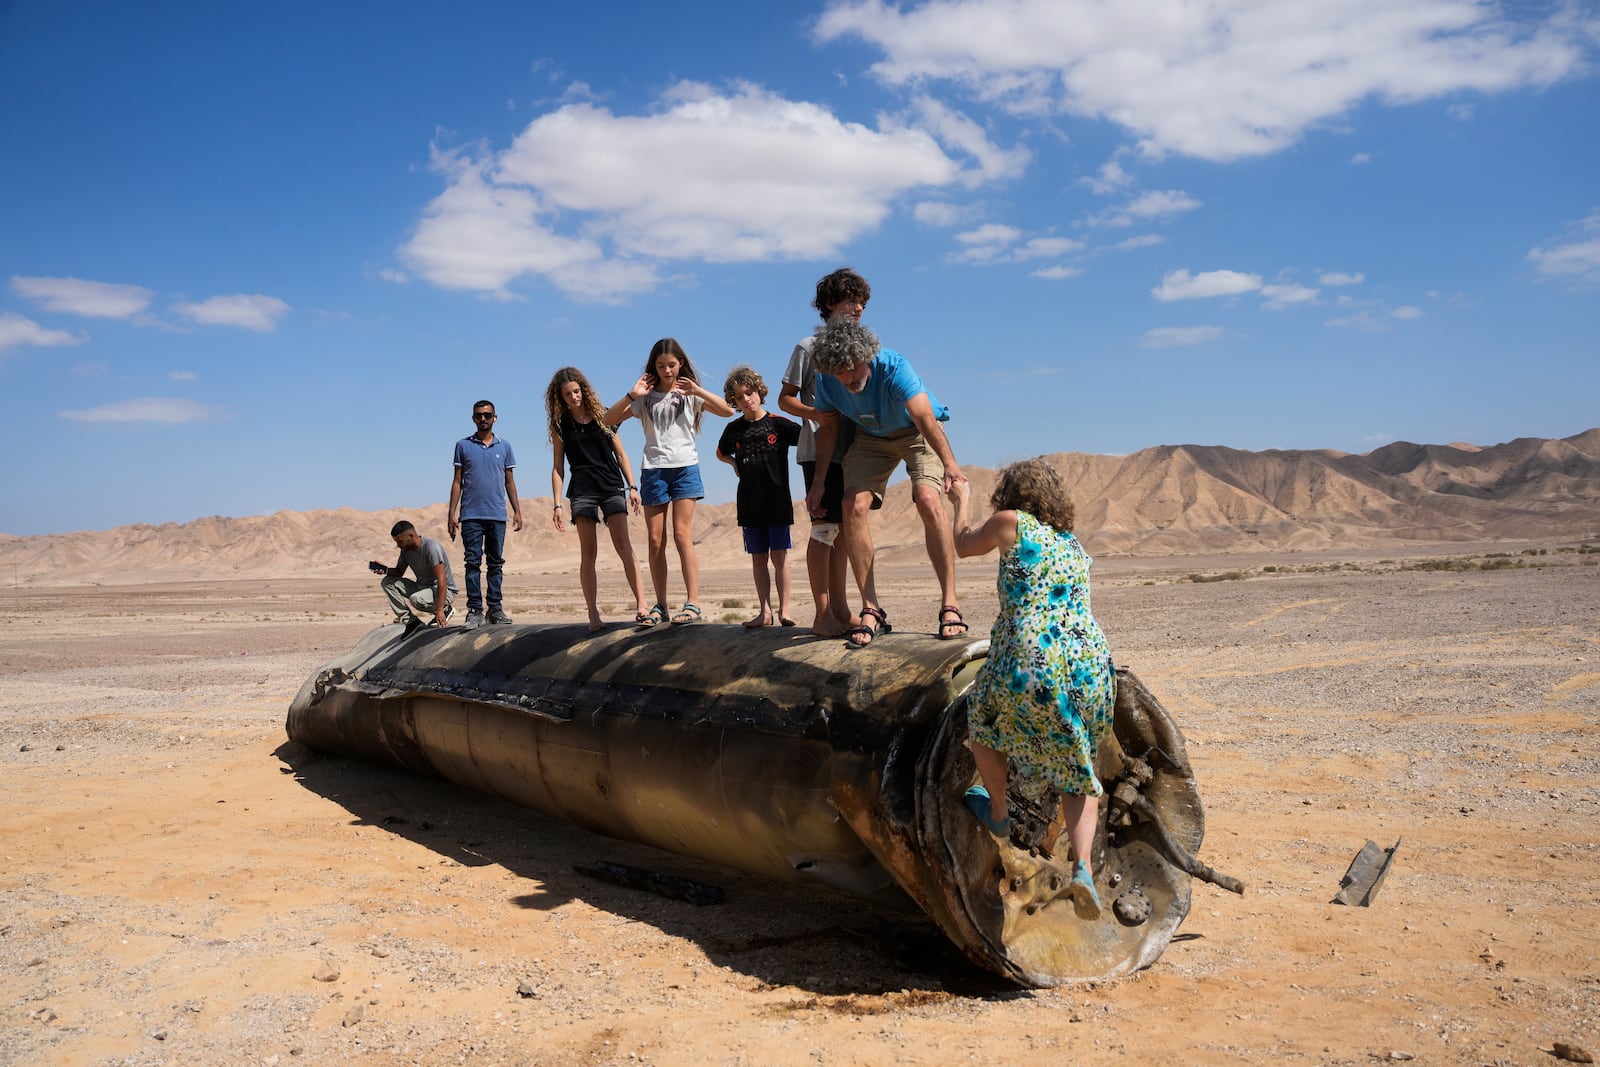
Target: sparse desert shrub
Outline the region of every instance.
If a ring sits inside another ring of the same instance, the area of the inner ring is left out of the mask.
[[[1419,561],[1401,568],[1405,570],[1416,571],[1458,571],[1478,569],[1479,565],[1475,561],[1460,559],[1434,559]]]
[[[724,608],[742,608],[745,606],[743,600],[736,598],[729,598],[721,601],[720,606]]]
[[[1212,575],[1190,574],[1187,579],[1194,584],[1245,579],[1246,575],[1239,571],[1230,571]]]

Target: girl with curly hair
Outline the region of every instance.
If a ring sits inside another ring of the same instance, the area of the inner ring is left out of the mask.
[[[627,518],[630,505],[636,515],[642,507],[628,458],[615,432],[605,421],[605,412],[583,372],[573,367],[563,367],[552,376],[545,396],[549,438],[553,451],[552,482],[555,529],[565,532],[562,503],[563,467],[570,466],[571,476],[567,488],[573,523],[577,530],[580,548],[580,584],[589,616],[589,632],[598,632],[603,626],[597,603],[597,535],[599,523],[605,522],[636,603],[636,623],[647,617],[638,565],[631,544]]]
[[[969,525],[969,488],[964,481],[953,486],[950,495],[956,506],[952,532],[956,553],[963,558],[999,550],[999,612],[992,630],[989,652],[968,695],[973,754],[982,783],[968,790],[964,803],[985,828],[1002,839],[1010,834],[1006,787],[1008,762],[1015,759],[1021,777],[1060,789],[1062,814],[1074,864],[1070,893],[1079,917],[1097,918],[1100,908],[1091,863],[1102,786],[1093,770],[1099,743],[1113,718],[1115,672],[1107,642],[1090,609],[1089,569],[1092,561],[1071,531],[1075,510],[1060,476],[1046,460],[1040,458],[1013,464],[1002,471],[990,502],[994,513],[976,529]]]

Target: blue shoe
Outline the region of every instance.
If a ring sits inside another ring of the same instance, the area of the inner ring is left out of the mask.
[[[1098,919],[1101,913],[1101,905],[1088,864],[1082,859],[1076,863],[1069,891],[1077,916],[1081,919],[1091,920]]]
[[[978,821],[993,835],[1004,839],[1009,837],[1011,826],[1009,818],[997,821],[991,817],[991,796],[982,784],[970,788],[966,793],[964,799],[965,805]]]

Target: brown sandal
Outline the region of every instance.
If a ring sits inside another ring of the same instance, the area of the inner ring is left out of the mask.
[[[892,627],[882,609],[871,607],[863,607],[860,613],[864,624],[851,627],[846,634],[848,648],[855,649],[867,648],[878,635],[892,632]],[[869,618],[875,619],[877,623],[876,627],[865,625],[864,621]]]
[[[964,636],[970,630],[959,609],[951,605],[946,605],[940,608],[937,637],[942,640],[958,639]],[[946,631],[952,628],[959,628],[953,634]],[[954,615],[954,619],[947,619],[946,615]]]

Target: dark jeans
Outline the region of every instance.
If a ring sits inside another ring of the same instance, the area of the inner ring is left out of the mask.
[[[500,609],[502,602],[502,585],[503,551],[506,521],[461,519],[461,531],[464,548],[464,567],[469,612],[483,610],[484,600],[481,589],[480,564],[486,562],[487,576],[487,602],[489,610]]]

